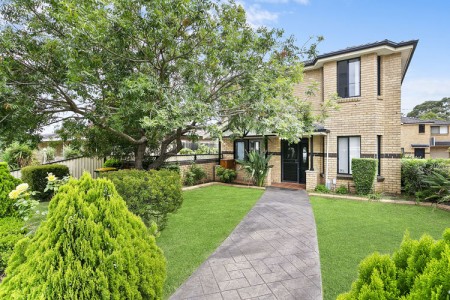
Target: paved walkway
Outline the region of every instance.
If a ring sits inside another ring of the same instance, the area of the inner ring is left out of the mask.
[[[171,298],[172,300],[185,299],[292,299],[322,299],[322,295],[320,265],[315,222],[312,210],[306,192],[272,188],[268,188],[260,200],[223,243],[175,293]]]

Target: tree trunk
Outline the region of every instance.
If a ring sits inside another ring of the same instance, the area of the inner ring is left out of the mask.
[[[138,169],[143,169],[143,163],[145,151],[147,147],[147,143],[145,142],[146,143],[138,144],[136,149],[135,152],[135,168]]]

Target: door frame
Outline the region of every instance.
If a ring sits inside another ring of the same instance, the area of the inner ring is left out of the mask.
[[[281,160],[281,172],[280,176],[281,182],[287,182],[305,184],[306,182],[306,174],[303,176],[299,176],[302,174],[300,174],[303,164],[303,160],[302,156],[301,147],[302,144],[306,144],[307,153],[306,162],[307,167],[306,167],[305,171],[308,170],[310,157],[309,140],[308,138],[302,138],[299,142],[295,144],[298,152],[297,174],[297,180],[295,181],[284,180],[284,150],[283,143],[287,143],[287,141],[285,140],[280,140]],[[302,177],[304,177],[304,182],[301,182]]]

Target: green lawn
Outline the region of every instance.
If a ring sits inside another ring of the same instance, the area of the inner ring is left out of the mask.
[[[184,203],[177,213],[169,216],[167,227],[162,231],[161,235],[157,240],[157,244],[163,249],[168,262],[168,276],[164,289],[164,297],[168,298],[226,238],[263,194],[264,190],[232,187],[216,185],[183,192],[184,196]]]
[[[369,254],[375,251],[392,254],[393,251],[399,247],[405,230],[409,230],[411,237],[418,238],[426,232],[435,238],[440,238],[445,228],[450,227],[450,213],[445,211],[428,207],[388,204],[376,202],[365,202],[327,199],[320,197],[310,197],[313,208],[317,225],[324,295],[324,299],[336,299],[337,295],[350,289],[352,282],[357,278],[357,267],[360,261]]]

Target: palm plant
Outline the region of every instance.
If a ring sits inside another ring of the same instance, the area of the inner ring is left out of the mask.
[[[266,178],[270,168],[269,164],[270,158],[271,160],[271,155],[266,156],[266,152],[250,151],[247,156],[247,160],[237,160],[237,161],[252,179],[257,186],[263,186],[265,178]]]
[[[436,199],[438,203],[450,201],[450,180],[449,176],[444,176],[438,172],[434,171],[424,179],[425,183],[429,184],[429,190],[434,194],[426,198],[426,200],[432,200]]]

